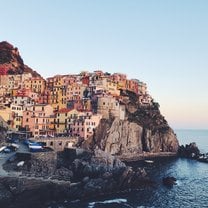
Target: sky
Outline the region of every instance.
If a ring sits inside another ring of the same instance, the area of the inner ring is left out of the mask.
[[[40,73],[44,78],[58,74],[73,74],[85,70],[89,71],[100,70],[111,73],[118,72],[127,74],[128,78],[136,78],[147,83],[149,93],[160,105],[161,112],[167,120],[171,127],[177,129],[181,128],[196,129],[208,129],[208,36],[208,1],[204,0],[34,0],[0,0],[0,41],[6,40],[18,48],[25,63]]]

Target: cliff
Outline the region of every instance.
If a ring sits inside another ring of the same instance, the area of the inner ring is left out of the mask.
[[[23,60],[20,55],[18,48],[15,47],[9,43],[5,41],[1,41],[3,42],[0,42],[0,75],[10,74],[14,74],[31,73],[34,77],[41,76],[37,72],[31,69],[31,68],[24,64]]]
[[[109,153],[115,155],[126,158],[131,158],[142,155],[147,156],[153,154],[160,156],[165,153],[176,153],[178,149],[179,145],[177,138],[173,131],[170,127],[165,119],[160,112],[159,108],[159,104],[152,102],[152,105],[146,106],[142,106],[139,102],[139,96],[131,92],[125,92],[128,98],[128,102],[126,102],[126,117],[123,121],[118,118],[102,119],[100,124],[96,130],[94,136],[90,140],[86,142],[86,146],[92,149],[98,147],[104,151]]]

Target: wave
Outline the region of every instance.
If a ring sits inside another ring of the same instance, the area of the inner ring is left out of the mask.
[[[95,208],[93,207],[97,204],[107,204],[116,203],[120,204],[123,203],[127,203],[127,199],[117,198],[118,199],[114,199],[102,201],[91,202],[88,204],[88,208]]]

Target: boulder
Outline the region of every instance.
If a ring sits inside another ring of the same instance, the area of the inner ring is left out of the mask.
[[[184,146],[185,145],[181,145],[178,150],[178,154],[180,157],[193,158],[195,159],[199,157],[200,155],[200,151],[195,142],[193,142]]]
[[[173,187],[171,186],[178,184],[176,182],[176,178],[175,177],[167,176],[169,177],[164,177],[162,180],[164,185],[168,187]]]

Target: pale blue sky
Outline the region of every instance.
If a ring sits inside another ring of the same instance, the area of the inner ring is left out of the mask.
[[[203,0],[108,0],[11,0],[0,0],[0,40],[6,40],[18,47],[25,63],[46,77],[58,74],[78,73],[83,70],[93,71],[99,69],[109,72],[119,72],[126,73],[129,78],[137,78],[148,84],[150,94],[160,103],[161,111],[173,128],[208,128],[208,47],[208,1]]]

